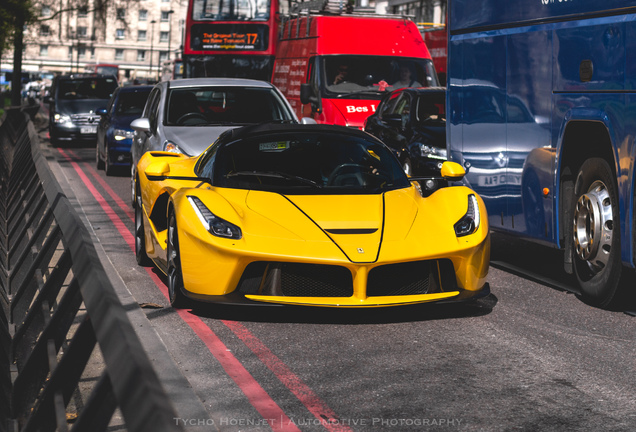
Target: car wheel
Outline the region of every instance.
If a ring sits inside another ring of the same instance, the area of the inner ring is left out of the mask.
[[[105,145],[105,167],[104,167],[106,176],[109,176],[113,174],[114,168],[111,163],[110,160],[109,148],[107,142]]]
[[[402,167],[407,176],[412,176],[412,165],[410,159],[411,158],[406,157],[402,164]]]
[[[186,308],[189,303],[188,298],[183,294],[182,290],[184,286],[179,254],[178,232],[175,213],[171,210],[169,217],[168,228],[167,251],[167,259],[168,269],[167,273],[169,297],[170,303],[174,308]]]
[[[575,194],[573,216],[572,248],[574,268],[574,272],[581,288],[581,296],[586,302],[602,307],[609,307],[618,297],[622,266],[621,262],[620,229],[617,187],[613,172],[607,162],[601,158],[592,158],[585,161],[578,174],[574,190]]]
[[[131,204],[133,208],[135,208],[137,204],[137,190],[136,185],[137,183],[133,167],[131,165]]]
[[[101,158],[100,156],[99,147],[99,142],[96,146],[96,167],[98,170],[103,169],[104,169],[104,163]]]
[[[137,263],[142,266],[148,266],[152,263],[146,252],[145,245],[145,235],[143,223],[143,210],[140,201],[135,207],[135,254]]]

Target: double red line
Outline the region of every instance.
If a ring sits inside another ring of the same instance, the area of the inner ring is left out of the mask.
[[[177,309],[176,312],[201,340],[245,395],[251,404],[270,425],[274,431],[300,431],[296,425],[230,351],[210,327],[205,324],[200,318],[182,309]],[[282,361],[259,339],[242,324],[237,322],[222,320],[220,321],[237,336],[281,382],[316,418],[327,430],[335,432],[344,432],[352,430],[338,421],[335,412],[323,401]],[[84,162],[80,164],[78,156],[71,150],[58,149],[60,155],[68,161],[133,252],[135,241],[133,234],[98,190],[94,182],[98,183],[130,220],[134,222],[134,214],[132,210],[99,175],[92,166]],[[166,284],[147,266],[145,270],[165,297],[169,298]],[[93,180],[88,177],[88,172]]]

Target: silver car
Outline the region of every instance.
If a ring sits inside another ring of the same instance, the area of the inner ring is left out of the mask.
[[[137,162],[146,151],[167,151],[196,156],[202,152],[226,130],[247,125],[267,122],[298,123],[298,119],[286,99],[273,84],[263,81],[228,78],[195,78],[165,81],[156,85],[150,93],[141,118],[134,120],[130,125],[135,131],[131,150],[132,160],[131,174],[133,198],[133,205],[135,205],[136,170]]]

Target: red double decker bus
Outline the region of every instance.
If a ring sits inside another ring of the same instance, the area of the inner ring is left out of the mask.
[[[279,0],[190,0],[186,23],[186,30],[183,57],[185,77],[235,77],[259,79],[269,81],[271,77],[277,40],[279,17]],[[286,4],[286,0],[281,0]]]

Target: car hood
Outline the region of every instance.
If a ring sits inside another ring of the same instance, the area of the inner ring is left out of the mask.
[[[319,243],[334,243],[351,262],[361,263],[377,261],[382,243],[406,238],[418,212],[416,203],[408,192],[394,191],[398,193],[366,195],[282,195],[268,192],[250,191],[245,202],[247,208],[276,225],[278,229],[287,231],[288,235],[315,245]]]
[[[71,115],[72,114],[89,113],[91,110],[94,114],[100,109],[106,108],[109,100],[95,99],[80,99],[76,100],[59,100],[56,104],[56,110],[58,113]]]
[[[414,129],[414,139],[411,141],[415,141],[440,148],[446,148],[446,130],[445,126],[424,127],[420,126],[416,126]]]
[[[165,140],[172,141],[189,156],[197,156],[209,147],[218,137],[222,133],[227,130],[241,126],[225,126],[194,126],[164,127]]]
[[[130,123],[134,120],[140,117],[138,116],[140,115],[133,115],[131,116],[120,116],[112,117],[111,120],[111,124],[114,128],[118,128],[132,130],[131,126],[130,128]]]

